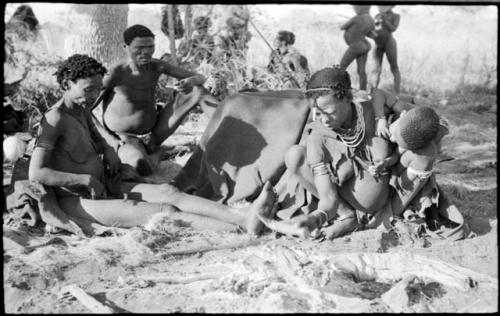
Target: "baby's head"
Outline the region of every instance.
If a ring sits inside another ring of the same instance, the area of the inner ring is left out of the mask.
[[[391,141],[398,144],[402,148],[410,150],[417,150],[429,144],[436,136],[439,130],[439,117],[435,111],[429,107],[423,106],[421,107],[416,107],[407,112],[403,111],[398,119],[390,125]]]

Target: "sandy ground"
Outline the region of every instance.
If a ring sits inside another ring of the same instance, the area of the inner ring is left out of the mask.
[[[107,237],[81,238],[64,234],[49,234],[38,228],[4,226],[4,293],[5,311],[11,313],[87,313],[92,311],[88,304],[63,290],[65,286],[76,285],[101,304],[118,312],[421,312],[498,312],[498,277],[496,139],[496,105],[490,111],[460,114],[450,107],[437,109],[450,119],[452,132],[443,141],[443,155],[454,156],[453,160],[436,165],[438,182],[464,215],[474,233],[469,239],[458,241],[431,240],[427,242],[404,240],[388,232],[375,230],[360,231],[332,241],[298,240],[268,232],[260,237],[251,237],[232,229],[217,231],[198,229],[200,222],[188,217],[182,220],[158,216],[147,226],[127,230],[114,228]],[[191,145],[198,140],[206,120],[196,119],[185,123],[169,141],[169,145]],[[187,154],[162,163],[159,169],[164,179],[170,179],[187,159]]]

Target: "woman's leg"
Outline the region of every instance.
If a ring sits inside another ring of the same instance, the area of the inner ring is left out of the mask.
[[[77,197],[68,197],[66,198],[59,198],[58,202],[60,206],[67,214],[104,225],[108,226],[129,227],[146,224],[154,214],[162,212],[172,214],[177,210],[170,205],[163,203],[151,203],[140,201],[114,199],[106,200],[94,200]]]
[[[124,182],[121,187],[123,193],[128,195],[129,198],[136,200],[141,200],[153,203],[169,203],[183,212],[195,214],[212,218],[225,222],[242,226],[250,233],[259,233],[262,228],[262,224],[257,217],[257,213],[262,215],[268,217],[273,209],[276,200],[276,196],[269,182],[265,184],[260,194],[257,198],[249,207],[241,208],[235,208],[210,200],[182,192],[173,186],[168,184],[148,184]]]

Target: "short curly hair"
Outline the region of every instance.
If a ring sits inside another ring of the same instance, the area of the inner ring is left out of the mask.
[[[400,118],[399,127],[399,134],[405,147],[410,150],[416,150],[421,148],[430,143],[436,136],[439,130],[440,119],[437,113],[432,108],[425,106],[413,108]]]
[[[316,98],[323,95],[332,94],[337,98],[341,100],[347,99],[352,101],[351,82],[349,73],[338,65],[334,65],[333,67],[319,70],[312,75],[306,87],[306,96],[312,98]],[[324,91],[307,91],[322,88],[326,88]]]
[[[135,25],[128,27],[123,33],[123,38],[126,45],[130,45],[134,38],[139,37],[151,37],[154,39],[155,37],[153,33],[150,29],[143,25],[139,24],[135,24]]]
[[[91,77],[95,75],[103,75],[107,73],[107,69],[99,62],[95,59],[86,55],[78,54],[74,54],[61,63],[58,68],[56,72],[54,73],[61,88],[64,90],[65,88],[63,84],[65,80],[70,80],[75,82],[79,79],[87,78]]]
[[[293,45],[295,42],[295,37],[294,33],[290,32],[291,31],[281,30],[283,31],[279,31],[277,36],[279,40],[284,41],[288,45]]]

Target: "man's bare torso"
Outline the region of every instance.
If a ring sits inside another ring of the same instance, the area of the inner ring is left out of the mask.
[[[158,79],[161,74],[160,64],[153,59],[150,64],[134,73],[128,64],[120,64],[114,68],[109,76],[105,78],[104,84],[106,88],[112,89],[112,93],[104,101],[106,109],[104,113],[104,121],[107,127],[116,132],[120,132],[136,134],[144,134],[150,132],[155,124],[157,114],[155,106],[154,95]]]

